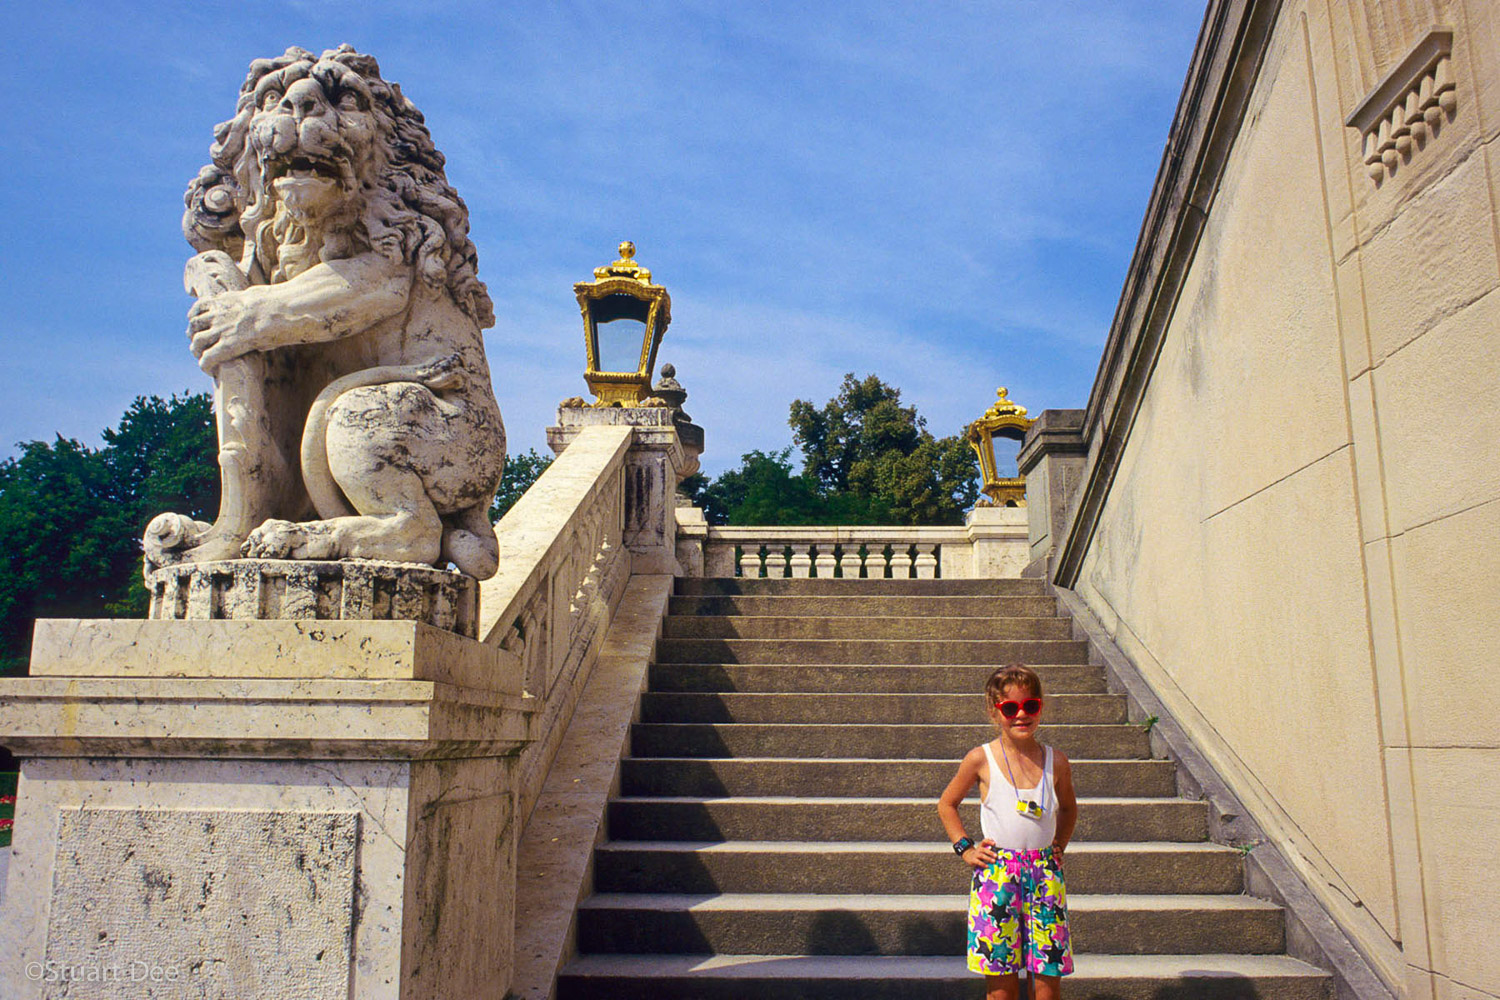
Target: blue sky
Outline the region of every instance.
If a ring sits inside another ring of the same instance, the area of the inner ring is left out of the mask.
[[[317,51],[345,42],[371,54],[424,113],[454,185],[471,208],[471,232],[498,316],[485,341],[513,452],[543,445],[558,399],[584,392],[581,325],[571,289],[628,237],[673,299],[673,321],[658,359],[674,363],[707,436],[706,471],[734,466],[745,450],[789,445],[787,407],[794,398],[826,401],[845,372],[875,373],[901,388],[938,435],[953,433],[989,405],[999,384],[1032,411],[1085,404],[1203,14],[1204,0],[947,3],[391,3],[387,2],[16,3],[6,7],[0,128],[7,154],[0,163],[0,457],[18,441],[62,435],[95,443],[135,396],[210,387],[187,350],[180,268],[191,252],[179,230],[182,189],[206,160],[213,124],[230,117],[248,61],[297,45]]]

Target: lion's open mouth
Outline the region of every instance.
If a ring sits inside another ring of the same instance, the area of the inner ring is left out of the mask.
[[[337,182],[342,180],[344,172],[336,161],[328,158],[299,153],[288,157],[278,158],[268,161],[266,168],[266,177],[269,182],[283,177],[290,177],[327,180]]]

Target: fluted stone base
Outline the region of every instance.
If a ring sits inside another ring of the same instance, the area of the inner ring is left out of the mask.
[[[173,565],[157,569],[146,577],[151,619],[206,620],[404,620],[421,622],[474,639],[477,633],[478,582],[462,573],[416,564],[358,560],[331,561],[238,559]]]

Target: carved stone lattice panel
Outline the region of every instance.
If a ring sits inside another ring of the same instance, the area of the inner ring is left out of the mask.
[[[344,1000],[348,997],[359,820],[357,813],[116,809],[79,809],[61,811],[44,971],[56,970],[53,983],[43,978],[43,997],[76,1000],[117,1000],[122,997],[255,997],[261,1000]]]
[[[146,577],[151,619],[270,620],[395,620],[418,621],[472,638],[476,636],[478,593],[476,580],[460,573],[412,564],[357,560],[309,561],[243,559],[167,566],[154,571]]]
[[[1363,159],[1369,175],[1378,185],[1435,137],[1445,121],[1453,117],[1457,108],[1457,98],[1451,60],[1453,34],[1451,30],[1437,27],[1431,31],[1383,78],[1346,119],[1346,125],[1359,129],[1363,138]]]

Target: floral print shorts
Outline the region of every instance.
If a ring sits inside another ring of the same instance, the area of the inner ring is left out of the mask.
[[[1054,976],[1066,975],[1074,971],[1066,905],[1066,892],[1063,877],[1050,848],[1030,851],[997,850],[998,858],[992,865],[974,871],[968,913],[968,970],[993,976],[1015,973],[1024,968],[1035,974]]]

